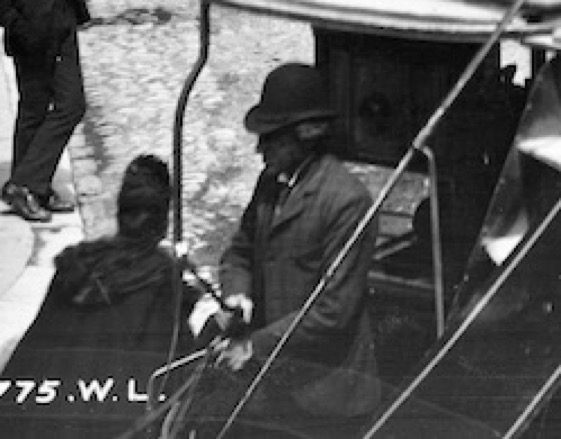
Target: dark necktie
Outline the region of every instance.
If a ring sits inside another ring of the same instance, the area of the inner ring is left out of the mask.
[[[281,197],[281,192],[283,192],[283,186],[287,187],[285,184],[281,184],[273,180],[269,182],[266,194],[263,199],[263,210],[261,208],[260,221],[258,229],[257,242],[264,242],[267,238],[275,216],[276,208]],[[283,199],[287,196],[283,195]]]
[[[275,206],[274,213],[274,217],[276,218],[280,215],[292,188],[288,184],[278,182],[279,190]]]

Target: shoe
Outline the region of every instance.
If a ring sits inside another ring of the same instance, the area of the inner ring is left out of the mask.
[[[16,214],[29,221],[49,222],[52,217],[51,213],[43,208],[36,197],[28,188],[9,182],[4,185],[1,192],[2,200],[6,202],[13,210]]]
[[[51,212],[58,213],[72,213],[75,209],[75,205],[72,201],[63,199],[57,192],[51,190],[48,196],[37,196],[38,201],[43,208]]]

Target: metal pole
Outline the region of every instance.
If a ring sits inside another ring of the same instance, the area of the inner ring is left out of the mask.
[[[173,164],[174,182],[173,205],[174,244],[179,243],[183,239],[182,220],[182,164],[183,122],[186,108],[190,94],[197,79],[207,61],[208,57],[210,42],[210,18],[209,10],[210,8],[208,0],[201,0],[200,13],[199,36],[200,40],[199,55],[189,75],[186,79],[184,84],[176,107],[175,118],[173,133]]]
[[[441,104],[415,138],[413,142],[414,147],[419,149],[423,147],[427,139],[431,135],[439,121],[449,108],[466,85],[489,52],[493,45],[497,42],[504,31],[526,0],[517,0],[504,15],[502,19],[497,25],[493,33],[482,47],[476,54],[464,71],[449,94],[446,96]]]
[[[409,397],[431,371],[437,366],[440,361],[453,347],[492,299],[507,279],[518,266],[521,261],[528,253],[547,228],[561,211],[561,198],[555,204],[542,222],[528,238],[520,244],[517,251],[508,259],[502,272],[493,280],[486,293],[470,312],[462,322],[458,328],[450,337],[442,347],[415,378],[376,422],[372,428],[363,437],[363,439],[371,439],[382,427],[389,418]]]
[[[200,42],[199,55],[190,73],[185,82],[178,100],[175,116],[175,123],[173,133],[173,182],[173,250],[176,261],[173,265],[174,296],[176,300],[176,310],[174,330],[168,362],[171,360],[178,338],[181,303],[182,280],[181,253],[180,244],[183,238],[182,219],[182,159],[183,125],[184,116],[189,97],[195,82],[207,61],[210,43],[210,23],[209,4],[208,0],[201,0],[200,11]]]
[[[183,268],[181,263],[182,257],[180,244],[183,238],[182,219],[182,156],[183,134],[183,122],[186,108],[191,91],[208,58],[210,42],[210,17],[208,0],[201,0],[200,7],[200,18],[199,37],[200,41],[198,57],[189,75],[184,82],[176,108],[173,132],[173,191],[172,195],[173,211],[173,248],[175,260],[173,266],[172,275],[173,295],[175,299],[174,327],[169,349],[167,362],[169,366],[175,354],[181,323],[181,309],[183,285],[182,274]],[[147,412],[152,409],[150,399],[147,404]],[[167,378],[167,374],[162,381],[161,387],[163,388]]]
[[[444,292],[443,275],[442,252],[440,229],[440,222],[438,198],[438,188],[436,164],[433,152],[426,146],[422,151],[426,157],[429,165],[430,205],[431,227],[432,254],[433,262],[434,285],[436,325],[437,338],[440,338],[444,332],[445,315],[444,302]]]

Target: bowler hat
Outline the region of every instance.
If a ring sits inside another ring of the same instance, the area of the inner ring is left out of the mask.
[[[245,118],[245,126],[248,131],[258,134],[267,134],[300,121],[315,119],[327,119],[336,116],[335,111],[330,107],[326,88],[321,73],[312,66],[296,63],[288,63],[277,68],[268,75],[263,86],[260,102],[248,111]]]

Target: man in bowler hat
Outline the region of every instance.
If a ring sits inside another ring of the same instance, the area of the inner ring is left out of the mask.
[[[48,222],[52,212],[71,212],[74,208],[73,202],[63,199],[53,190],[51,183],[63,151],[75,127],[81,119],[85,110],[85,101],[76,32],[77,26],[88,21],[90,17],[85,0],[0,0],[0,25],[5,29],[4,40],[6,53],[13,57],[19,94],[18,108],[13,141],[13,158],[10,178],[2,188],[1,198],[19,215],[27,220]]]
[[[290,63],[276,68],[266,78],[259,103],[246,114],[245,123],[247,130],[258,135],[257,152],[263,156],[264,166],[251,200],[244,213],[239,227],[221,260],[220,280],[223,294],[228,305],[241,308],[249,329],[219,345],[217,363],[231,370],[246,373],[265,361],[325,272],[350,237],[372,202],[369,192],[361,182],[349,173],[339,160],[326,151],[328,130],[335,116],[319,71],[309,65]],[[331,424],[316,437],[350,437],[338,430],[341,419],[355,419],[372,412],[379,402],[380,392],[370,319],[367,309],[367,275],[373,254],[376,226],[373,222],[352,247],[322,293],[289,339],[281,354],[278,368],[274,367],[265,387],[266,399],[259,398],[259,412],[272,407],[271,413],[299,412],[306,418],[317,415]],[[219,325],[226,328],[231,317],[230,313],[221,311],[214,316]]]

